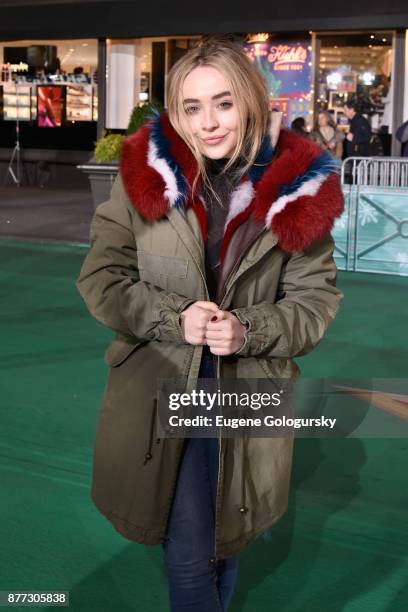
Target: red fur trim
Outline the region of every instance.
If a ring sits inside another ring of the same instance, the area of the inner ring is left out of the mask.
[[[315,196],[303,196],[294,201],[289,202],[281,212],[276,214],[272,220],[271,229],[277,235],[280,247],[288,251],[296,251],[303,250],[331,230],[335,219],[343,211],[343,198],[338,178],[333,174],[326,179]],[[266,215],[271,205],[279,196],[279,191],[282,186],[292,183],[296,177],[306,173],[313,160],[321,154],[321,149],[317,145],[286,130],[282,130],[277,145],[277,153],[260,180],[255,186],[256,194],[251,204],[228,224],[222,245],[220,256],[223,262],[232,235],[238,226],[252,213],[257,222],[264,224]],[[145,125],[135,134],[125,139],[122,148],[120,163],[120,170],[125,188],[133,205],[146,219],[153,220],[163,217],[168,211],[169,203],[164,194],[166,187],[164,180],[156,170],[148,165],[148,152],[150,125]],[[162,132],[167,141],[172,159],[180,168],[190,187],[197,171],[197,163],[190,149],[170,124],[167,113],[163,113],[160,120]],[[205,208],[197,198],[193,206],[198,218],[205,242],[207,231],[207,220]],[[190,197],[184,206],[189,206],[192,202]]]
[[[335,218],[341,215],[344,206],[341,188],[337,175],[332,174],[326,178],[315,196],[303,196],[290,203],[272,218],[271,229],[279,237],[279,245],[283,250],[291,252],[304,250],[314,242],[322,238],[332,229]]]
[[[292,183],[299,176],[305,174],[313,160],[319,156],[322,152],[321,148],[316,144],[286,130],[282,130],[277,145],[277,152],[270,166],[266,171],[256,186],[255,209],[254,216],[258,222],[264,223],[266,215],[271,205],[278,197],[280,186]]]
[[[164,197],[165,183],[161,176],[158,172],[148,165],[148,151],[149,129],[146,124],[136,132],[124,140],[121,148],[120,165],[120,170],[125,189],[135,209],[143,215],[147,220],[154,220],[165,215],[169,206],[168,200]]]
[[[163,113],[161,116],[161,131],[169,143],[169,149],[170,153],[173,158],[181,168],[182,172],[190,187],[191,187],[197,172],[198,166],[197,162],[188,146],[185,142],[174,129],[171,124],[167,113]]]

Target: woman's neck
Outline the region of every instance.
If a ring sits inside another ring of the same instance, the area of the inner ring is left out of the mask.
[[[225,157],[217,159],[206,158],[206,170],[208,175],[216,176],[220,175],[230,160],[230,157]],[[225,174],[231,175],[237,172],[241,164],[241,160],[239,157],[228,169]]]

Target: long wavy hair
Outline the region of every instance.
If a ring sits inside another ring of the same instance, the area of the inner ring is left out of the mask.
[[[241,46],[225,38],[216,36],[205,39],[175,63],[169,73],[166,86],[168,113],[169,119],[173,127],[189,147],[197,161],[198,171],[192,186],[193,193],[200,175],[205,186],[213,192],[206,171],[205,156],[201,153],[193,135],[189,132],[182,94],[184,81],[188,74],[198,66],[210,66],[218,70],[227,81],[233,102],[237,109],[239,118],[237,145],[222,172],[226,172],[239,159],[240,172],[241,176],[253,165],[268,127],[270,105],[267,87],[261,74],[245,53]]]
[[[329,111],[325,110],[320,110],[317,114],[314,125],[314,131],[318,132],[320,127],[319,124],[319,116],[323,114],[326,118],[328,126],[332,127],[335,131],[336,130],[338,129],[335,121],[333,116]]]

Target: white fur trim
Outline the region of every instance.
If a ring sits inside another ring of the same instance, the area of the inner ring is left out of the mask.
[[[230,201],[229,210],[225,224],[224,233],[230,221],[247,208],[251,202],[255,194],[252,182],[250,180],[246,180],[246,181],[242,183],[232,192]]]
[[[161,176],[166,184],[166,188],[163,195],[168,199],[171,208],[174,206],[180,194],[177,187],[177,183],[175,175],[164,158],[158,158],[157,148],[152,139],[150,139],[148,149],[148,165],[156,170]]]
[[[314,196],[328,176],[320,174],[314,178],[309,180],[304,183],[294,192],[288,195],[282,196],[272,203],[266,216],[265,223],[266,228],[270,227],[273,217],[284,209],[288,203],[292,202],[303,196]]]

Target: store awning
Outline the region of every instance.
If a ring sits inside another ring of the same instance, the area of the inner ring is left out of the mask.
[[[144,2],[116,0],[0,0],[0,40],[92,38],[103,37],[122,38],[144,36],[230,32],[273,32],[319,30],[375,29],[403,28],[408,27],[408,0],[395,0],[391,3],[386,3],[382,0],[355,0],[349,3],[336,3],[325,0],[294,0],[288,3],[267,2],[263,0],[240,0],[230,1],[208,0],[200,4],[185,0]]]

